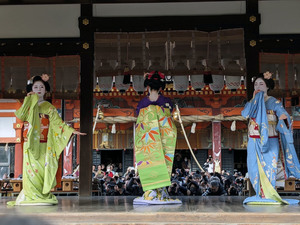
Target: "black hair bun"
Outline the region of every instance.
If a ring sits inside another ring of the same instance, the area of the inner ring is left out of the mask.
[[[146,78],[144,82],[144,87],[150,86],[149,87],[153,90],[157,90],[158,92],[161,87],[162,91],[165,87],[166,83],[164,74],[161,73],[157,71],[154,71],[150,73],[146,76]]]

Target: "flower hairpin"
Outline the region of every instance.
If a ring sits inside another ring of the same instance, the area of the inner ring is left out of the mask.
[[[272,78],[272,73],[269,72],[269,71],[265,71],[267,72],[263,73],[264,79],[268,80]]]
[[[41,77],[44,82],[47,82],[49,79],[49,75],[47,74],[42,74]]]

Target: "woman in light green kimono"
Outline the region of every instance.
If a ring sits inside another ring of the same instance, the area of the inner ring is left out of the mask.
[[[17,201],[8,202],[8,205],[52,205],[58,203],[56,198],[50,191],[56,184],[56,174],[58,167],[59,156],[69,141],[72,134],[86,135],[75,130],[64,123],[57,112],[56,108],[50,103],[44,100],[45,93],[50,91],[50,87],[47,81],[49,78],[47,74],[43,74],[42,76],[36,76],[27,83],[27,97],[25,97],[23,104],[20,109],[15,112],[16,116],[24,122],[24,130],[26,134],[24,138],[23,155],[23,188],[16,200]]]

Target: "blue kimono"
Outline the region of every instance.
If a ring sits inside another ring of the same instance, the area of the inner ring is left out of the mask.
[[[279,157],[284,166],[286,178],[292,175],[296,178],[300,178],[300,167],[293,143],[293,138],[291,130],[291,124],[290,117],[282,105],[280,101],[273,97],[269,97],[265,103],[264,98],[264,93],[259,91],[251,101],[247,103],[242,113],[242,116],[250,119],[248,129],[247,161],[248,173],[256,195],[245,199],[244,204],[297,204],[299,200],[282,200],[275,188],[277,169],[277,164]],[[287,116],[289,124],[289,128],[287,128],[283,120],[276,121],[283,113]]]

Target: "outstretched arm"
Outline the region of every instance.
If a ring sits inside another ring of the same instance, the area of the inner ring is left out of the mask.
[[[87,135],[87,133],[82,133],[78,131],[74,130],[73,133],[73,134],[80,135]]]

